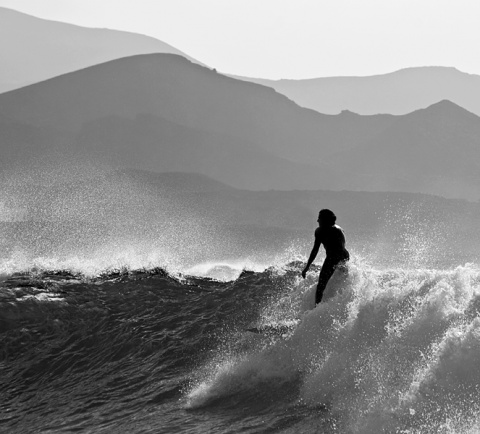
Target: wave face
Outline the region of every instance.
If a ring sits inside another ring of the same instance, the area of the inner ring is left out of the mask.
[[[161,269],[139,270],[87,278],[64,272],[23,273],[7,277],[0,285],[1,368],[0,387],[2,394],[0,425],[5,432],[67,431],[102,432],[331,432],[474,433],[480,429],[480,269],[474,264],[448,269],[377,269],[358,260],[351,264],[348,274],[335,275],[327,288],[325,302],[312,311],[316,274],[314,269],[305,281],[298,277],[302,264],[297,262],[260,271],[243,272],[233,280],[215,280],[205,277],[173,277]],[[283,335],[245,333],[250,325],[287,326]],[[223,263],[213,267],[215,274],[235,276],[236,267]],[[196,269],[201,274],[210,271],[203,263]]]

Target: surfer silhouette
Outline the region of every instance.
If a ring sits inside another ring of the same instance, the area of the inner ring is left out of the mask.
[[[326,257],[321,270],[317,287],[315,301],[316,305],[321,302],[325,289],[329,280],[337,268],[345,266],[350,257],[348,252],[345,247],[345,236],[342,228],[336,224],[336,216],[330,209],[322,209],[319,213],[317,221],[319,226],[315,231],[315,242],[306,266],[302,272],[302,276],[304,279],[310,267],[317,255],[321,244],[323,244],[326,251]]]

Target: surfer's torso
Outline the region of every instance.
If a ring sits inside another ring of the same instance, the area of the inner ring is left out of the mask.
[[[344,261],[349,259],[349,253],[345,247],[345,236],[342,228],[336,224],[332,226],[324,227],[320,227],[316,229],[315,234],[316,241],[321,243],[324,247],[326,252],[327,259],[335,260],[335,262]]]

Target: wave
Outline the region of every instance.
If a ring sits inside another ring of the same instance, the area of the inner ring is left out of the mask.
[[[251,252],[238,259],[222,258],[224,249],[218,246],[207,246],[197,254],[192,254],[194,247],[186,253],[182,251],[183,247],[172,243],[161,243],[150,242],[144,239],[120,239],[107,242],[100,240],[96,243],[76,252],[75,246],[68,245],[61,251],[57,250],[38,254],[27,249],[15,248],[0,256],[0,281],[16,274],[50,274],[55,273],[75,276],[80,279],[88,280],[107,277],[111,275],[124,275],[161,270],[172,276],[192,276],[202,278],[208,278],[220,281],[234,281],[245,271],[261,272],[272,267],[280,269],[287,263],[297,260],[305,260],[305,256],[299,253],[300,249],[293,244],[279,253],[263,252]]]
[[[105,260],[93,257],[88,259],[75,257],[61,259],[40,257],[27,260],[14,260],[2,262],[0,270],[0,282],[13,278],[19,275],[31,275],[39,278],[52,276],[62,276],[66,280],[77,279],[86,281],[101,280],[108,280],[113,278],[135,276],[139,274],[153,275],[162,274],[168,275],[174,278],[187,277],[210,279],[222,282],[236,281],[244,272],[260,273],[274,266],[281,268],[281,265],[271,265],[259,263],[251,260],[211,261],[183,267],[169,265],[167,261],[162,260],[160,255],[153,254],[147,257],[140,255],[127,258],[123,255],[119,257],[110,257]]]
[[[192,375],[192,384],[185,394],[185,406],[192,409],[230,400],[236,403],[243,398],[249,400],[255,390],[268,389],[280,403],[293,398],[295,404],[315,408],[328,408],[328,419],[342,432],[476,432],[480,425],[480,269],[474,263],[447,270],[423,269],[377,269],[358,262],[351,265],[348,276],[335,275],[327,289],[330,298],[312,310],[315,284],[313,275],[304,282],[298,280],[280,296],[264,307],[259,321],[264,324],[284,324],[289,321],[300,320],[291,334],[281,337],[239,334],[225,339],[229,343],[220,348],[210,362],[198,368]]]
[[[106,406],[128,412],[132,405],[143,406],[146,399],[169,406],[172,424],[179,418],[178,399],[188,411],[181,416],[194,421],[196,410],[233,415],[250,414],[253,422],[268,418],[275,427],[290,414],[292,431],[303,432],[477,432],[479,427],[480,375],[480,269],[475,263],[444,270],[433,269],[377,268],[357,258],[350,265],[348,274],[335,274],[327,287],[324,303],[313,310],[315,286],[319,268],[314,268],[305,281],[299,275],[303,262],[280,264],[261,271],[242,271],[233,281],[172,274],[161,268],[128,270],[97,277],[89,281],[66,271],[14,276],[2,283],[0,326],[3,330],[3,361],[10,376],[4,378],[4,386],[9,388],[9,406],[24,398],[19,392],[26,381],[37,382],[55,373],[56,382],[44,389],[47,394],[70,396],[70,365],[73,352],[77,361],[76,381],[90,392],[71,397],[77,409],[85,405],[85,396],[98,396],[97,384],[105,378],[121,377],[137,394],[133,402],[122,401],[124,385],[101,391]],[[199,264],[197,274],[233,272],[238,273],[245,261],[224,261]],[[252,325],[284,330],[281,334],[255,334],[244,331]],[[33,359],[38,361],[38,369],[30,379],[21,375]],[[59,410],[65,420],[75,420],[70,406]],[[53,358],[65,371],[56,372],[49,361]],[[14,413],[16,423],[21,424],[23,413],[19,410]],[[42,354],[38,355],[38,336],[42,339]],[[38,416],[33,405],[30,417]],[[111,364],[111,357],[118,357],[117,364]]]

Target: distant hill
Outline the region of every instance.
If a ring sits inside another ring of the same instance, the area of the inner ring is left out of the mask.
[[[383,115],[364,116],[346,111],[338,115],[326,115],[304,108],[268,87],[227,77],[173,54],[148,54],[119,59],[61,76],[0,95],[0,147],[3,167],[44,155],[58,155],[65,152],[101,160],[116,167],[127,167],[144,170],[202,173],[234,187],[254,190],[277,189],[387,190],[429,193],[477,200],[480,183],[480,118],[453,103],[445,101],[403,116]]]
[[[341,166],[347,171],[352,171],[370,178],[362,184],[369,190],[412,191],[427,192],[452,197],[469,197],[476,200],[480,199],[480,118],[451,102],[445,100],[431,106],[400,117],[388,128],[374,138],[347,152],[342,152],[326,157],[326,161],[334,167]]]
[[[182,126],[239,138],[285,159],[309,164],[318,163],[325,154],[352,148],[360,141],[368,140],[390,125],[396,119],[391,115],[371,116],[360,116],[350,113],[344,113],[338,116],[323,115],[311,110],[301,108],[287,98],[267,87],[230,78],[193,63],[182,57],[169,54],[151,54],[123,58],[64,75],[30,86],[0,95],[0,116],[39,127],[46,127],[77,133],[89,122],[111,116],[133,119],[140,114],[156,116]]]
[[[139,115],[133,120],[117,117],[100,118],[85,124],[79,133],[77,146],[89,155],[97,155],[119,166],[135,167],[152,171],[167,172],[175,171],[200,173],[237,187],[250,189],[297,188],[315,188],[319,180],[332,173],[329,169],[319,177],[317,166],[288,161],[244,139],[234,136],[179,125],[163,118],[150,115]]]
[[[194,64],[179,56],[167,54],[154,54],[121,59],[51,79],[47,81],[0,95],[0,121],[3,127],[0,133],[0,144],[3,157],[0,165],[7,166],[45,154],[56,155],[65,151],[86,156],[102,157],[107,161],[118,166],[149,170],[194,172],[208,174],[223,182],[243,188],[317,188],[322,179],[333,185],[333,178],[327,167],[319,177],[318,167],[308,162],[300,163],[290,162],[274,151],[281,133],[292,136],[297,111],[318,117],[322,115],[302,109],[268,88],[231,79]],[[312,128],[318,132],[318,126],[311,122],[306,134],[313,147],[316,143]],[[300,140],[306,141],[305,134]]]
[[[159,40],[139,34],[113,30],[88,28],[38,18],[9,9],[0,7],[0,57],[2,61],[2,67],[0,71],[0,93],[54,77],[59,75],[118,58],[139,54],[152,53],[174,53],[194,60],[179,50]]]
[[[468,74],[451,67],[417,67],[404,69],[388,74],[360,77],[331,77],[300,80],[274,80],[243,78],[242,79],[269,86],[288,97],[303,107],[314,109],[322,113],[335,114],[345,110],[368,115],[381,113],[398,114],[405,114],[430,105],[442,100],[447,99],[480,116],[480,75]]]

